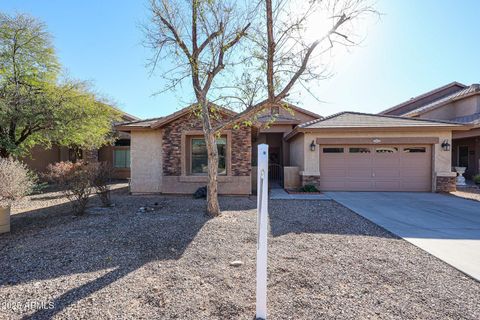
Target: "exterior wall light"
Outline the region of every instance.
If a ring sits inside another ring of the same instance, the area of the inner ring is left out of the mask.
[[[316,145],[313,139],[310,145],[310,149],[312,152],[315,151],[316,147]]]
[[[441,146],[444,152],[445,151],[450,151],[450,146],[451,146],[447,139],[446,139],[442,142]]]

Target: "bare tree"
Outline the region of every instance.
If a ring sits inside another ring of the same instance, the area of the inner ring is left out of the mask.
[[[213,216],[220,215],[220,209],[217,197],[218,152],[216,146],[216,136],[223,130],[248,119],[250,124],[258,113],[268,106],[279,105],[287,98],[295,85],[304,81],[322,78],[323,71],[311,63],[315,55],[319,56],[329,51],[335,44],[346,45],[354,45],[347,34],[353,30],[344,26],[366,13],[375,11],[363,0],[314,0],[310,1],[294,0],[264,0],[256,2],[253,8],[245,4],[237,6],[234,1],[208,0],[150,0],[151,24],[146,29],[147,43],[156,52],[150,63],[153,71],[166,58],[173,62],[173,67],[164,71],[162,75],[168,82],[163,91],[173,89],[190,79],[196,101],[195,107],[202,119],[203,129],[208,155],[208,183],[207,212]],[[329,13],[325,21],[331,25],[328,29],[311,40],[304,36],[310,19],[318,12]],[[243,111],[226,121],[211,121],[218,118],[209,101],[220,101],[225,102],[228,107],[238,105]],[[220,81],[219,73],[228,65],[231,79]],[[240,72],[239,82],[231,80]],[[248,43],[247,49],[240,50],[243,43]]]
[[[232,50],[245,36],[250,24],[241,18],[234,1],[210,0],[194,0],[190,1],[178,0],[150,0],[151,23],[147,30],[147,39],[150,46],[156,51],[151,63],[153,70],[164,57],[175,59],[174,67],[162,75],[170,81],[165,90],[171,89],[179,85],[186,79],[190,78],[196,102],[195,106],[202,119],[203,129],[208,155],[208,177],[207,212],[213,216],[220,215],[220,209],[217,194],[218,152],[216,142],[216,131],[213,126],[212,119],[216,117],[216,109],[211,107],[208,98],[209,92],[218,75],[228,64]]]
[[[359,44],[361,36],[356,29],[366,15],[378,14],[368,0],[314,0],[310,1],[294,0],[263,0],[259,2],[264,6],[264,15],[260,15],[252,23],[248,38],[250,42],[250,64],[245,64],[244,72],[236,84],[228,87],[231,91],[224,102],[231,105],[240,104],[243,111],[230,121],[223,124],[215,129],[220,130],[234,122],[243,119],[253,117],[268,105],[279,105],[288,108],[288,104],[282,102],[287,99],[294,88],[300,85],[307,89],[305,84],[311,81],[324,79],[329,76],[327,67],[322,61],[322,57],[331,53],[334,47],[351,47]]]

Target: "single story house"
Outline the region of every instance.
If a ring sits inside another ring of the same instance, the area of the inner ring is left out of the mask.
[[[125,132],[116,132],[117,139],[113,145],[106,145],[97,150],[83,150],[76,148],[70,148],[54,144],[52,147],[47,149],[42,146],[34,146],[31,150],[29,154],[21,159],[30,169],[40,173],[45,171],[49,164],[51,164],[62,161],[76,161],[80,159],[86,159],[105,162],[109,163],[114,169],[113,176],[117,179],[126,179],[130,177],[130,135]],[[122,111],[122,121],[136,121],[140,119]]]
[[[462,123],[468,126],[468,130],[452,130],[452,166],[466,167],[465,177],[470,178],[479,173],[480,169],[480,84],[473,84],[469,86],[457,82],[453,82],[423,94],[397,105],[382,112],[383,115],[393,115],[421,119],[428,119],[445,120],[455,122]]]
[[[468,130],[468,126],[451,121],[418,119],[391,115],[381,115],[352,112],[344,112],[324,118],[307,110],[289,104],[286,108],[279,106],[269,107],[262,112],[253,126],[243,126],[239,128],[228,128],[221,133],[217,143],[220,156],[218,181],[220,194],[248,195],[255,191],[256,145],[266,142],[269,146],[269,184],[291,188],[312,184],[321,190],[390,191],[454,191],[456,173],[452,171],[452,150],[446,146],[452,142],[452,133]],[[207,183],[206,169],[207,157],[201,122],[190,106],[165,117],[122,123],[115,128],[120,131],[129,133],[131,137],[131,193],[143,193],[188,194]],[[237,113],[221,108],[221,122],[232,117]]]

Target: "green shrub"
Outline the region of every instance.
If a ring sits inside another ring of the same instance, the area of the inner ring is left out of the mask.
[[[480,174],[478,174],[473,177],[473,181],[477,184],[480,184]]]
[[[300,190],[300,191],[305,192],[319,192],[319,190],[313,185],[307,185],[303,186]]]

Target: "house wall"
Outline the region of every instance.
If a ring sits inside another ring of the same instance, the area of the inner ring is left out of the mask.
[[[38,172],[45,172],[47,167],[49,164],[61,161],[61,147],[54,145],[50,148],[46,149],[42,146],[37,145],[32,148],[30,152],[30,155],[26,156],[21,159],[31,170]]]
[[[131,134],[131,174],[130,191],[133,193],[156,193],[161,192],[162,180],[162,142],[163,132],[160,130],[152,130],[148,131],[133,131]]]
[[[298,141],[292,140],[290,143],[291,156],[301,154],[300,148],[303,148],[303,158],[304,156],[303,166],[298,165],[301,169],[300,174],[304,182],[316,184],[321,178],[319,145],[315,151],[310,151],[310,145],[312,140],[316,142],[316,138],[365,138],[379,138],[400,137],[404,138],[409,137],[438,137],[440,142],[432,146],[432,191],[437,190],[437,181],[442,179],[442,183],[451,183],[451,181],[456,175],[452,170],[451,155],[451,151],[443,151],[440,145],[442,141],[447,140],[451,143],[451,131],[406,131],[396,132],[374,131],[363,132],[358,130],[348,130],[350,131],[320,132],[310,132],[304,133],[303,141],[297,138]],[[297,150],[292,153],[292,149]]]
[[[304,137],[303,133],[297,134],[294,138],[289,141],[290,165],[298,167],[300,171],[304,171],[304,155],[305,151],[304,142]]]
[[[389,112],[384,113],[386,114],[393,115],[402,115],[408,112],[416,109],[422,106],[459,91],[464,88],[457,85],[452,85],[454,86],[449,86],[441,90],[436,90],[436,92],[430,93],[420,98],[414,99],[414,101],[406,103],[403,106]]]
[[[465,177],[470,178],[479,172],[480,150],[479,142],[480,136],[480,128],[475,128],[468,131],[461,131],[453,132],[452,136],[453,140],[452,147],[452,164],[453,166],[457,165],[458,154],[457,153],[459,146],[468,146],[470,152],[469,159],[469,166],[465,173]],[[430,119],[436,119],[449,120],[478,113],[480,112],[480,95],[477,94],[460,100],[455,101],[438,108],[425,113],[420,116],[421,118]]]
[[[450,120],[459,117],[471,115],[480,112],[480,95],[474,95],[469,97],[449,103],[440,107],[427,112],[419,116],[419,118],[430,119]]]
[[[162,137],[162,154],[163,158],[162,169],[163,176],[160,192],[164,193],[181,194],[190,194],[195,192],[198,188],[207,185],[207,176],[203,175],[189,175],[188,170],[189,165],[187,153],[191,152],[187,147],[187,140],[189,136],[196,135],[202,135],[202,127],[201,120],[195,115],[188,113],[163,127],[164,133]],[[242,127],[238,129],[228,129],[221,133],[227,135],[227,176],[218,176],[219,188],[219,194],[236,194],[240,195],[251,194],[251,151],[252,147],[251,138],[251,127]],[[135,175],[132,170],[132,177]]]

